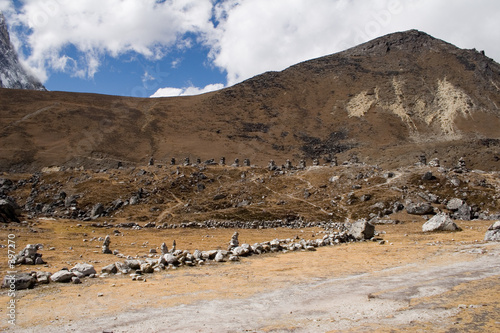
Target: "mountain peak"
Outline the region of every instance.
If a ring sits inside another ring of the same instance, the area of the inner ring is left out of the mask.
[[[391,51],[398,50],[403,51],[419,52],[431,50],[443,50],[450,51],[456,47],[451,44],[436,38],[424,32],[414,29],[406,31],[391,33],[369,41],[344,51],[347,55],[356,56],[367,55],[382,56]]]
[[[46,90],[44,86],[35,78],[31,75],[27,73],[20,63],[18,57],[17,53],[12,45],[7,27],[6,20],[3,14],[0,11],[0,87],[5,88],[37,90]]]

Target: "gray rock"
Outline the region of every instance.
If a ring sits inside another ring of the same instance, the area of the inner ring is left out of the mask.
[[[435,179],[435,178],[432,173],[433,172],[428,171],[422,176],[422,180],[430,181],[431,180]]]
[[[422,232],[443,231],[457,231],[461,230],[446,213],[441,213],[436,215],[426,222],[422,227]]]
[[[168,253],[163,256],[166,264],[170,265],[174,265],[175,266],[179,264],[179,261],[177,257],[170,253]]]
[[[88,276],[92,274],[96,274],[97,273],[95,269],[92,265],[84,263],[79,263],[69,270],[72,272],[78,272],[82,274],[84,276]]]
[[[6,223],[11,222],[20,222],[16,211],[17,209],[16,204],[8,200],[4,199],[0,199],[0,222]]]
[[[217,262],[223,262],[224,260],[224,256],[221,251],[218,251],[214,259]]]
[[[11,289],[12,286],[16,290],[30,289],[34,287],[37,281],[35,277],[32,275],[28,273],[19,273],[21,274],[10,275],[6,275],[3,280],[2,287],[3,288],[7,288]]]
[[[131,269],[136,270],[140,269],[141,262],[138,260],[132,259],[128,259],[124,261],[124,264],[130,268]]]
[[[147,262],[142,264],[141,263],[140,269],[143,273],[147,274],[148,273],[152,273],[154,272],[154,268],[152,263]]]
[[[456,198],[452,198],[454,199],[450,199],[446,205],[446,207],[448,210],[455,211],[459,209],[464,203],[464,201],[460,199]]]
[[[471,220],[472,212],[471,208],[465,203],[463,203],[458,209],[457,211],[453,213],[453,218],[461,220],[467,221]]]
[[[349,230],[349,235],[358,240],[369,239],[373,237],[375,232],[375,227],[370,223],[364,219],[362,219],[357,221],[352,224]]]
[[[117,269],[117,272],[119,272],[123,274],[128,274],[131,270],[131,268],[127,265],[124,263],[120,262],[116,262],[115,265]],[[140,268],[140,264],[138,267]]]
[[[167,243],[162,243],[160,248],[161,250],[162,255],[164,255],[168,253],[168,248],[166,244]]]
[[[71,281],[74,276],[74,273],[67,270],[61,270],[51,275],[50,280],[54,282],[66,283]]]
[[[98,204],[94,205],[91,211],[90,216],[91,219],[96,219],[104,214],[105,210],[103,205],[100,203],[96,203]]]
[[[51,273],[49,272],[37,272],[36,275],[37,283],[40,284],[49,284],[50,280]]]
[[[114,263],[109,265],[108,265],[104,267],[101,269],[101,273],[113,274],[117,273],[117,268],[115,264]]]
[[[74,284],[80,284],[82,283],[79,277],[75,276],[74,275],[71,279],[71,282]]]
[[[485,241],[493,241],[500,242],[500,221],[496,221],[495,223],[488,228],[488,230],[485,235],[484,240]]]
[[[406,209],[408,214],[417,215],[422,215],[431,214],[435,211],[434,210],[433,206],[428,203],[411,203],[406,206]]]

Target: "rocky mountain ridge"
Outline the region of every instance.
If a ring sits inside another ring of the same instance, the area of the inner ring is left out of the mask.
[[[27,73],[20,63],[18,57],[17,53],[11,43],[6,21],[4,16],[0,11],[0,88],[26,89],[35,90],[46,90],[44,86],[35,78],[31,75]]]

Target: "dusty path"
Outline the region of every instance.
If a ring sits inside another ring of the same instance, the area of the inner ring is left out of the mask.
[[[59,327],[33,327],[22,332],[156,332],[321,332],[354,330],[371,331],[389,328],[404,331],[414,322],[425,323],[431,322],[437,332],[442,324],[449,328],[451,317],[462,311],[458,306],[437,303],[444,300],[449,292],[462,288],[470,289],[471,285],[480,286],[494,293],[498,288],[500,273],[500,243],[477,245],[465,245],[437,260],[421,261],[367,273],[333,278],[317,277],[309,282],[267,290],[247,297],[232,299],[221,298],[161,308],[140,307],[135,310],[96,318],[79,320]],[[493,327],[500,330],[500,317],[492,318]],[[497,313],[493,306],[489,310]]]

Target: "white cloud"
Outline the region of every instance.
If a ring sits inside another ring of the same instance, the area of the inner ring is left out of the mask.
[[[92,77],[98,69],[103,55],[108,54],[114,57],[127,52],[136,52],[152,59],[159,59],[173,46],[178,42],[189,48],[191,41],[182,38],[186,32],[201,33],[209,32],[212,26],[210,21],[212,6],[211,0],[175,0],[164,2],[153,0],[87,0],[83,1],[55,0],[25,0],[19,14],[11,16],[11,22],[27,27],[32,30],[26,41],[31,50],[31,54],[23,60],[30,67],[34,68],[42,79],[47,79],[46,70],[59,69],[65,64],[64,70],[83,77]],[[73,45],[84,55],[77,59],[70,59],[62,53],[67,45]]]
[[[464,48],[475,48],[486,51],[488,56],[500,61],[500,2],[496,0],[479,0],[471,4],[470,0],[398,0],[219,0],[171,0],[167,1],[149,0],[24,0],[20,13],[12,12],[12,1],[0,0],[0,10],[5,9],[10,24],[31,28],[28,36],[12,36],[13,43],[19,47],[23,41],[30,49],[30,54],[21,56],[23,63],[32,69],[39,78],[45,81],[52,70],[65,71],[79,77],[91,77],[98,71],[103,57],[109,55],[114,57],[127,53],[140,54],[153,59],[161,59],[173,49],[188,51],[194,44],[202,44],[211,50],[207,65],[217,67],[227,74],[227,86],[269,70],[281,70],[296,63],[336,52],[391,32],[413,29],[418,29]],[[164,93],[170,96],[202,91],[206,88],[164,88]],[[63,52],[68,45],[73,45],[81,53],[73,59]],[[170,64],[175,69],[182,59],[174,59]],[[219,23],[214,29],[212,18]]]
[[[211,57],[214,64],[227,72],[228,85],[232,85],[245,79],[268,70],[281,70],[298,62],[340,51],[385,34],[401,30],[418,29],[455,44],[459,47],[485,49],[486,54],[498,60],[500,59],[500,19],[500,3],[496,0],[483,0],[472,3],[466,0],[455,0],[452,4],[447,0],[377,0],[373,1],[351,0],[317,0],[313,2],[305,0],[230,0],[218,5],[215,11],[220,23],[216,30],[207,41],[212,47]]]
[[[168,87],[159,89],[150,97],[154,98],[161,97],[167,97],[186,96],[197,95],[218,90],[224,88],[224,84],[217,83],[219,84],[210,84],[202,88],[194,87],[193,86],[182,88],[178,88]]]

